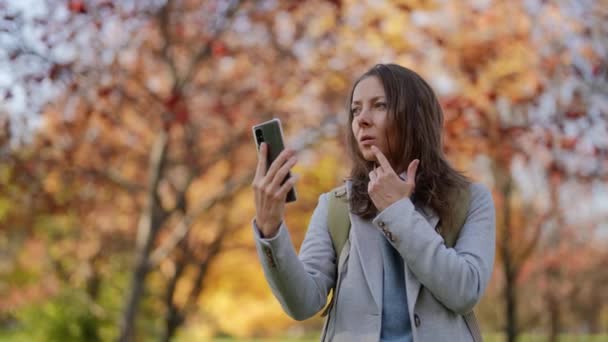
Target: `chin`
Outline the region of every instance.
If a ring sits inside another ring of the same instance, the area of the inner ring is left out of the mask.
[[[362,152],[363,158],[367,161],[375,161],[376,159],[374,154],[370,152]]]

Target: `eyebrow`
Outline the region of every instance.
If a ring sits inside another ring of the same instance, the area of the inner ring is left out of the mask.
[[[373,97],[370,99],[372,102],[377,100],[381,98],[384,98],[385,96],[380,95],[378,96]],[[351,105],[359,104],[362,102],[358,100],[355,101],[353,101]]]

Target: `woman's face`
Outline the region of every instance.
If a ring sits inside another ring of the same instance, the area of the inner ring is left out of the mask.
[[[387,141],[388,125],[387,101],[383,86],[379,79],[373,75],[365,78],[359,82],[354,90],[351,105],[351,110],[353,117],[352,126],[352,130],[360,151],[365,159],[369,161],[375,161],[376,159],[371,149],[372,144],[378,147],[383,154],[388,157],[388,139]]]

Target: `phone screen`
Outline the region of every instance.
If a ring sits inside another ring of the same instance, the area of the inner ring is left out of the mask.
[[[252,129],[258,151],[262,142],[266,143],[268,148],[267,152],[267,170],[284,148],[284,144],[281,124],[279,119],[277,118],[255,125]],[[296,200],[296,196],[295,187],[288,192],[286,199],[286,202],[292,202]],[[291,177],[291,173],[289,173],[281,183],[282,184]]]

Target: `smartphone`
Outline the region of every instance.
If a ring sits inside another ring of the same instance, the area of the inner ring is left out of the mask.
[[[271,164],[279,155],[284,148],[284,142],[281,121],[277,118],[275,118],[270,120],[253,126],[252,129],[254,138],[258,151],[262,142],[266,143],[268,148],[267,151],[267,171]],[[295,186],[289,190],[286,198],[286,202],[294,202],[297,198]],[[290,171],[281,184],[291,177],[291,172]]]

